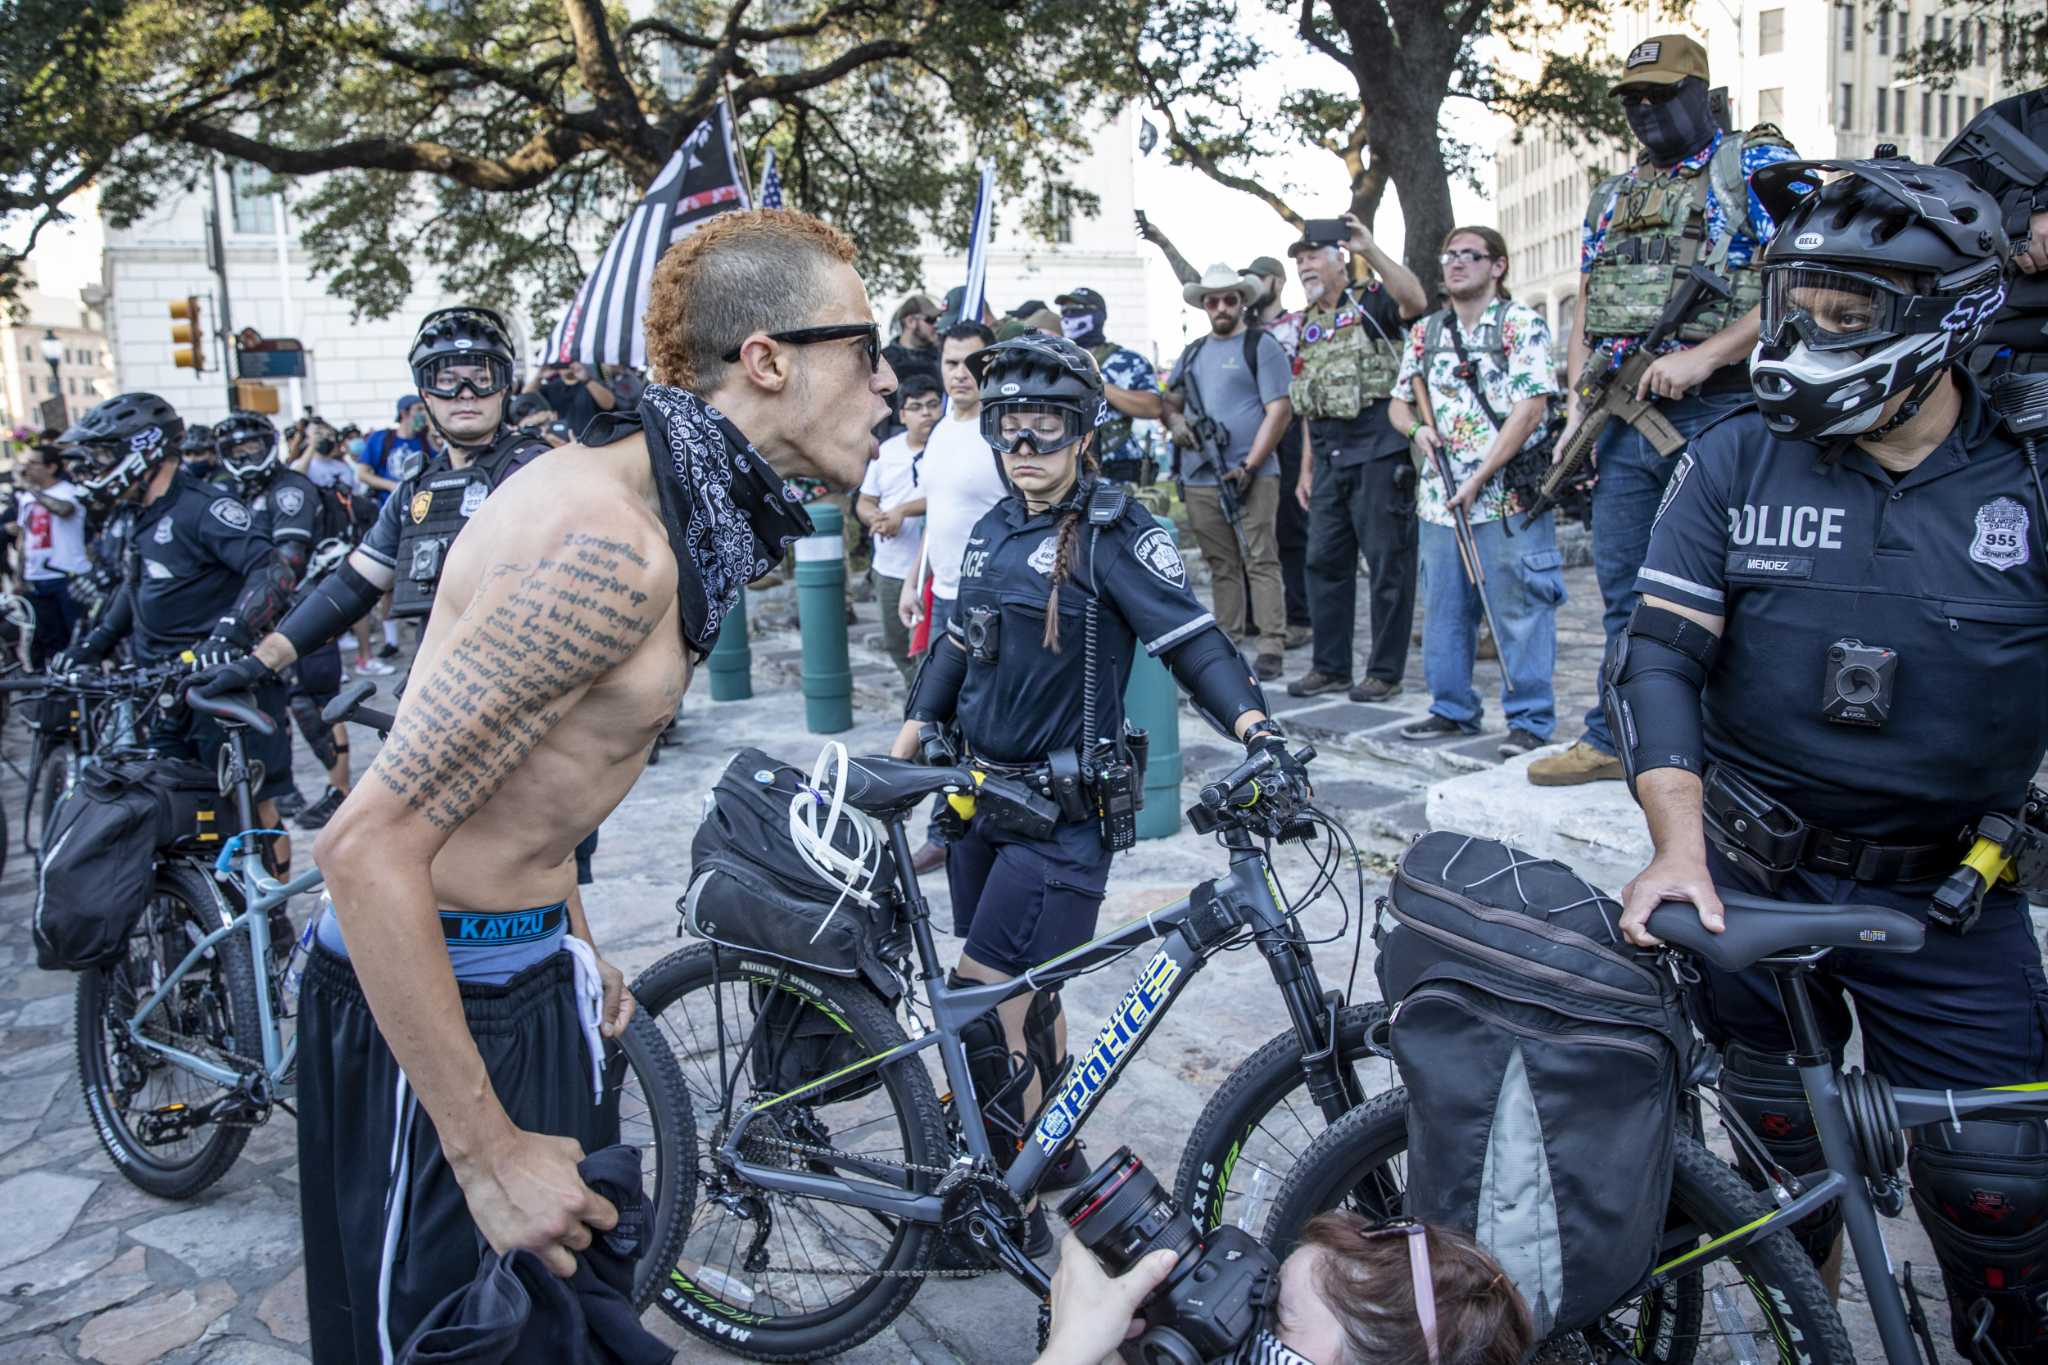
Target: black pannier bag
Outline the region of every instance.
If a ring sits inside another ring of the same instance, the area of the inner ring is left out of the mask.
[[[1563,866],[1489,839],[1441,831],[1422,836],[1402,855],[1376,936],[1381,995],[1393,1008],[1387,1035],[1409,1099],[1407,1213],[1472,1234],[1501,1263],[1528,1301],[1540,1336],[1587,1327],[1640,1286],[1653,1265],[1669,1202],[1680,1084],[1694,1046],[1675,985],[1648,954],[1627,944],[1618,927],[1622,907]]]
[[[808,786],[808,774],[751,748],[738,751],[714,787],[692,845],[692,878],[678,906],[691,933],[725,948],[867,983],[891,1003],[901,995],[902,984],[891,964],[907,954],[893,854],[882,845],[867,904],[816,872],[797,850],[789,826],[791,802]],[[753,986],[760,1020],[753,1049],[756,1080],[765,1087],[782,1093],[859,1060],[862,1054],[849,1031],[828,1012],[809,1003],[794,983],[778,988],[764,981]],[[858,855],[858,836],[849,810],[833,833],[833,848],[850,857]],[[844,1100],[873,1087],[878,1078],[869,1073],[856,1082],[818,1092],[818,1102]]]
[[[79,970],[106,964],[123,956],[130,929],[146,907],[152,884],[155,858],[167,827],[166,810],[147,763],[88,758],[81,763],[73,791],[53,811],[45,837],[32,924],[39,968],[46,970]]]
[[[240,827],[232,798],[220,795],[217,772],[206,764],[180,759],[157,759],[150,765],[148,780],[163,806],[164,825],[161,831],[161,847],[170,852],[213,856]]]

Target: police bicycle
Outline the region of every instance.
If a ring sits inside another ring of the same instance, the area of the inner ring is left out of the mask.
[[[1908,1135],[1963,1120],[2048,1117],[2048,1082],[1966,1090],[1909,1089],[1832,1061],[1808,988],[1815,967],[1834,949],[1908,953],[1924,945],[1925,925],[1900,911],[1870,906],[1801,904],[1724,891],[1725,931],[1707,932],[1691,904],[1670,902],[1652,911],[1647,928],[1668,945],[1662,956],[1681,979],[1690,979],[1695,955],[1728,973],[1761,966],[1773,975],[1826,1167],[1803,1180],[1783,1171],[1739,1117],[1720,1109],[1731,1140],[1769,1177],[1766,1194],[1704,1146],[1698,1131],[1678,1133],[1672,1193],[1663,1243],[1646,1283],[1592,1328],[1571,1335],[1584,1354],[1554,1357],[1635,1362],[1772,1361],[1849,1365],[1857,1358],[1827,1290],[1791,1230],[1809,1216],[1837,1204],[1887,1365],[1940,1362],[1909,1264],[1897,1278],[1878,1218],[1903,1211]],[[1276,1251],[1289,1247],[1313,1214],[1342,1206],[1379,1219],[1403,1213],[1408,1148],[1406,1091],[1396,1087],[1339,1120],[1311,1145],[1283,1188],[1264,1231]],[[1991,1306],[1981,1300],[1963,1330],[1982,1365],[2006,1360],[1991,1341]],[[1701,1087],[1716,1083],[1710,1066]]]
[[[75,786],[82,760],[104,748],[136,745],[142,720],[162,686],[185,671],[181,664],[103,671],[98,668],[0,678],[0,688],[27,696],[12,709],[23,717],[31,739],[23,813],[22,849],[40,862],[45,833],[55,810]]]
[[[798,967],[783,959],[707,942],[680,949],[644,972],[633,988],[680,1061],[700,1140],[698,1209],[659,1300],[688,1332],[727,1351],[762,1360],[807,1360],[851,1349],[900,1315],[925,1279],[1002,1269],[1043,1299],[1049,1278],[1021,1248],[1022,1215],[1089,1118],[1196,975],[1216,953],[1253,946],[1264,958],[1299,1037],[1297,1078],[1317,1097],[1315,1129],[1364,1102],[1365,1087],[1330,1041],[1341,1032],[1363,1034],[1371,1019],[1320,984],[1297,914],[1338,879],[1348,838],[1279,773],[1272,754],[1257,754],[1205,789],[1189,816],[1197,831],[1217,833],[1230,858],[1229,871],[1176,901],[1000,984],[947,984],[905,832],[905,815],[933,793],[973,794],[979,820],[1006,799],[997,780],[969,770],[868,757],[839,764],[839,797],[885,827],[898,881],[889,932],[902,947],[903,1017],[865,982]],[[967,1026],[1007,1001],[1106,967],[1157,941],[1109,1017],[1052,1085],[1007,1170],[997,1161],[962,1037]],[[1312,838],[1320,829],[1325,853],[1307,893],[1283,897],[1262,840]],[[836,1043],[844,1063],[793,1088],[779,1089],[776,1049],[814,1036],[813,1025]],[[985,1269],[935,1269],[942,1243]],[[943,1102],[927,1065],[933,1052],[950,1095]],[[1210,1164],[1228,1166],[1233,1154],[1216,1150]]]
[[[290,898],[323,885],[317,866],[282,883],[266,875],[257,840],[281,831],[256,829],[252,793],[261,781],[261,767],[246,758],[244,732],[270,733],[274,724],[247,693],[209,697],[186,691],[181,704],[220,722],[225,734],[218,767],[219,793],[231,799],[239,829],[212,856],[175,849],[159,857],[148,903],[131,930],[124,957],[81,973],[76,990],[76,1033],[81,1081],[90,1118],[121,1175],[142,1189],[166,1199],[190,1199],[217,1182],[236,1161],[252,1132],[280,1108],[291,1115],[296,1076],[296,1035],[291,1023],[299,969],[310,946],[311,924],[293,949],[272,924]],[[682,1162],[694,1143],[674,1061],[649,1027],[636,1018],[607,1062],[620,1093],[621,1140],[640,1147],[657,1213],[648,1253],[635,1275],[638,1298],[644,1307],[687,1219],[689,1190]],[[375,686],[364,680],[344,691],[323,711],[323,723],[355,722],[388,733],[392,718],[364,705]]]

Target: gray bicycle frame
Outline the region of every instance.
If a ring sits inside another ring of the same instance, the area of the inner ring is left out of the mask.
[[[234,835],[214,865],[188,860],[209,882],[240,846],[238,881],[244,893],[244,910],[237,916],[216,890],[213,896],[221,924],[203,936],[125,1022],[132,1044],[164,1057],[185,1070],[224,1087],[238,1085],[246,1074],[144,1035],[143,1022],[193,967],[230,934],[246,931],[250,937],[264,1074],[274,1097],[289,1098],[293,1088],[283,1082],[295,1059],[297,1036],[285,1041],[271,998],[267,964],[271,943],[268,911],[291,896],[320,886],[324,879],[318,867],[282,884],[263,874],[261,858],[246,833]],[[244,745],[239,727],[227,728],[227,747],[241,830],[255,827]]]
[[[1655,1267],[1646,1290],[1653,1292],[1676,1277],[1731,1254],[1762,1236],[1788,1229],[1807,1216],[1839,1200],[1851,1250],[1864,1283],[1869,1308],[1889,1365],[1920,1365],[1924,1357],[1910,1324],[1905,1296],[1896,1278],[1842,1091],[1840,1073],[1827,1049],[1804,984],[1807,972],[1831,950],[1823,949],[1809,953],[1766,958],[1757,964],[1774,972],[1795,1049],[1785,1060],[1796,1066],[1812,1111],[1825,1162],[1825,1172],[1805,1185],[1798,1195],[1759,1218]],[[2037,1117],[2048,1111],[2048,1081],[1972,1090],[1893,1089],[1900,1129],[1908,1131],[1943,1123],[1959,1123],[1963,1117]]]
[[[866,1070],[895,1064],[937,1046],[947,1080],[956,1095],[975,1094],[959,1029],[1025,992],[1051,988],[1156,939],[1163,941],[1068,1074],[1058,1093],[1046,1095],[1027,1132],[1031,1135],[1003,1178],[1012,1193],[1024,1201],[1135,1055],[1214,948],[1201,947],[1188,921],[1198,906],[1192,895],[1115,929],[1005,982],[953,987],[932,971],[924,977],[935,1026],[922,1036],[748,1108],[733,1125],[720,1154],[746,1182],[770,1191],[823,1199],[930,1225],[941,1222],[942,1195],[908,1193],[896,1186],[755,1164],[739,1155],[746,1131],[755,1118],[776,1106]],[[1231,871],[1207,885],[1238,916],[1237,927],[1260,932],[1286,927],[1285,915],[1272,893],[1264,856],[1254,850],[1236,850]],[[979,1160],[992,1156],[987,1131],[977,1104],[956,1106],[968,1157]],[[938,960],[926,917],[912,920],[922,964],[929,968]],[[855,1154],[839,1154],[833,1164],[874,1173],[896,1170],[893,1163],[865,1163]],[[907,847],[896,821],[891,837],[907,867]],[[1302,1004],[1290,996],[1291,1012]]]

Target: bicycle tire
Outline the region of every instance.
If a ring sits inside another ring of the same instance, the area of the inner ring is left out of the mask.
[[[156,974],[143,979],[158,980],[175,968],[189,949],[186,925],[204,932],[219,925],[220,895],[233,896],[181,862],[159,864],[151,894],[152,903],[131,931],[128,956],[115,963],[82,971],[76,989],[76,1036],[81,1090],[97,1134],[120,1173],[138,1188],[167,1199],[188,1200],[217,1182],[233,1164],[248,1140],[250,1128],[216,1123],[194,1153],[180,1160],[162,1160],[129,1125],[129,1110],[140,1085],[121,1096],[109,1052],[127,1052],[115,1044],[114,1024],[126,1019],[143,994],[130,981],[137,967]],[[211,1050],[245,1059],[262,1055],[253,963],[246,934],[228,934],[215,945],[210,968],[203,958],[180,985],[210,992],[220,1016],[203,1041]],[[183,1073],[172,1063],[143,1052],[130,1059],[143,1073]],[[155,906],[167,902],[171,908],[162,927],[178,935],[168,944],[157,930]],[[218,1087],[191,1075],[191,1084],[211,1098]],[[179,997],[175,992],[154,1017],[160,1017]]]
[[[1359,1211],[1373,1218],[1399,1213],[1399,1173],[1388,1168],[1408,1144],[1406,1091],[1396,1088],[1344,1116],[1313,1143],[1284,1186],[1265,1231],[1266,1244],[1285,1257],[1310,1216],[1353,1202],[1351,1193],[1372,1180],[1373,1197]],[[1703,1274],[1725,1267],[1725,1281],[1713,1291],[1747,1292],[1749,1309],[1767,1335],[1755,1345],[1781,1361],[1809,1365],[1854,1365],[1848,1334],[1813,1264],[1788,1230],[1755,1239],[1722,1260],[1708,1263]],[[1690,1137],[1678,1135],[1665,1256],[1708,1235],[1739,1228],[1765,1215],[1769,1207],[1735,1170]],[[1638,1299],[1609,1310],[1613,1316],[1636,1312],[1633,1325],[1614,1317],[1585,1332],[1559,1333],[1552,1341],[1627,1342],[1627,1357],[1651,1365],[1685,1365],[1698,1357],[1709,1290],[1696,1274],[1669,1283],[1657,1301]],[[1728,1325],[1717,1313],[1715,1326]]]
[[[645,1311],[653,1303],[666,1270],[674,1264],[688,1230],[695,1190],[696,1144],[694,1118],[676,1061],[644,1009],[637,1009],[617,1042],[627,1070],[638,1084],[644,1100],[654,1166],[651,1180],[645,1178],[643,1152],[643,1184],[651,1209],[647,1245],[635,1267],[633,1286],[634,1306]],[[621,1141],[636,1142],[639,1135],[631,1130],[636,1121],[621,1093]]]
[[[44,834],[59,802],[63,799],[75,777],[78,755],[77,746],[67,741],[46,743],[39,737],[35,745],[24,815],[23,845],[26,852],[36,859],[39,867]]]
[[[1300,1039],[1291,1028],[1268,1040],[1233,1071],[1201,1110],[1185,1144],[1173,1187],[1176,1201],[1206,1230],[1233,1220],[1257,1237],[1289,1170],[1327,1123],[1307,1093]],[[1372,1002],[1347,1006],[1338,1015],[1338,1051],[1345,1064],[1356,1065],[1379,1060],[1365,1043],[1370,1030],[1387,1016],[1385,1004]],[[1387,1085],[1398,1083],[1387,1063]],[[1278,1154],[1268,1159],[1262,1150],[1269,1146]]]
[[[745,1199],[747,1187],[726,1185],[712,1158],[723,1136],[718,1061],[705,1055],[703,1023],[711,1019],[710,1048],[744,1048],[745,1033],[719,1040],[710,996],[723,989],[744,1001],[751,986],[776,984],[819,1008],[856,1039],[863,1055],[875,1055],[906,1040],[892,1010],[867,986],[720,949],[700,943],[669,954],[637,977],[631,989],[676,1057],[700,1138],[695,1178],[704,1195],[698,1198],[682,1250],[656,1300],[669,1317],[694,1336],[726,1352],[756,1360],[806,1361],[843,1352],[874,1336],[900,1315],[921,1286],[941,1230],[931,1226],[888,1220],[827,1202],[823,1207],[879,1222],[890,1241],[880,1261],[844,1300],[820,1310],[777,1315],[755,1311],[762,1301],[777,1301],[781,1281],[802,1280],[807,1273],[787,1245],[792,1216],[782,1221],[782,1253],[791,1260],[779,1280],[727,1255],[719,1269],[717,1228],[706,1211],[726,1208],[717,1195]],[[856,1103],[888,1105],[903,1143],[898,1161],[925,1167],[945,1167],[952,1157],[936,1092],[920,1059],[883,1068],[881,1084]],[[926,1175],[906,1177],[906,1188],[926,1193],[936,1182]],[[798,1204],[792,1196],[777,1196],[778,1208]],[[750,1019],[727,1007],[725,1020]]]

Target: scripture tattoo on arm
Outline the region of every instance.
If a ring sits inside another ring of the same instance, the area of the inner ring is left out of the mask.
[[[562,717],[565,699],[625,661],[650,635],[669,605],[650,594],[656,578],[647,560],[630,542],[571,531],[553,554],[528,564],[504,563],[492,565],[440,658],[425,677],[413,678],[393,732],[371,768],[378,780],[445,835],[487,803]]]

